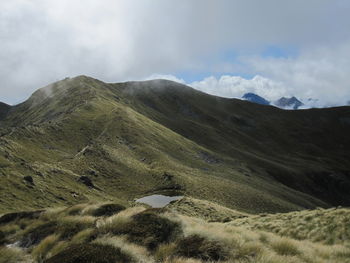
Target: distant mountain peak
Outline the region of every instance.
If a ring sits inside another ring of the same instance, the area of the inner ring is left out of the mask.
[[[270,105],[270,102],[265,99],[262,97],[256,94],[252,93],[247,93],[243,95],[242,98],[248,101],[259,104],[264,105]]]
[[[293,96],[290,98],[283,97],[276,101],[275,104],[276,106],[284,108],[289,108],[298,109],[299,107],[304,105],[303,103],[294,96]]]

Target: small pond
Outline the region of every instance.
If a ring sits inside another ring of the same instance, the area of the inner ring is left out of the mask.
[[[135,201],[139,203],[143,203],[149,205],[154,208],[160,208],[164,207],[170,203],[170,202],[182,199],[184,197],[182,196],[168,196],[157,194],[148,196],[135,200]]]

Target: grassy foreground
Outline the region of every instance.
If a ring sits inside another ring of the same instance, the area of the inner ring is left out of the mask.
[[[258,263],[303,262],[312,263],[335,262],[350,262],[349,223],[350,209],[315,210],[271,215],[254,215],[242,214],[202,200],[184,199],[166,208],[152,209],[138,205],[127,208],[118,203],[81,204],[66,208],[60,208],[37,211],[7,214],[0,217],[0,263],[23,262],[44,262],[51,263],[66,262],[173,262],[254,262]],[[213,218],[205,220],[205,204],[209,210],[217,211],[227,222],[214,222]],[[197,211],[197,217],[186,215],[186,205],[194,205],[192,211]],[[299,232],[299,237],[292,234]]]

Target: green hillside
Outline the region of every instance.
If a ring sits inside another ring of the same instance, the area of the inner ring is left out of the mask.
[[[0,129],[0,211],[4,212],[70,205],[91,201],[117,201],[126,205],[136,198],[152,193],[172,191],[191,197],[215,202],[223,206],[243,212],[257,213],[262,212],[282,212],[350,203],[350,164],[348,160],[350,141],[350,107],[293,111],[285,111],[269,106],[262,106],[239,100],[221,98],[205,94],[183,85],[163,80],[109,84],[84,76],[71,79],[65,79],[37,91],[24,103],[10,108],[1,116]]]

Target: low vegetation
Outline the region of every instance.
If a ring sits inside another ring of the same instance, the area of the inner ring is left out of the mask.
[[[296,212],[272,214],[265,214],[247,217],[235,220],[230,223],[230,225],[247,227],[252,230],[261,230],[275,233],[281,236],[288,237],[299,240],[309,240],[315,242],[331,245],[336,244],[345,244],[350,245],[350,216],[349,209],[338,207],[339,208],[327,209],[305,210]]]
[[[338,209],[316,210],[270,215],[247,215],[233,218],[228,222],[209,222],[212,220],[183,214],[171,207],[182,207],[173,203],[169,208],[153,209],[142,206],[125,207],[116,203],[94,204],[81,204],[67,208],[50,209],[43,211],[36,217],[17,217],[0,225],[0,229],[3,241],[0,247],[0,262],[39,262],[54,263],[95,262],[99,263],[110,262],[135,262],[154,263],[158,262],[177,263],[219,262],[258,263],[279,263],[283,262],[292,263],[343,263],[350,262],[350,246],[346,237],[347,225],[341,225],[348,223],[347,219],[350,214],[350,210],[345,208]],[[327,222],[332,219],[339,224],[332,230],[338,234],[344,231],[343,239],[332,237],[333,243],[328,241],[329,236],[336,235],[323,226],[321,222]],[[302,235],[297,238],[287,234],[296,223],[297,218],[299,224],[309,224],[309,234],[305,229],[301,228]],[[267,227],[268,222],[272,225],[278,223],[279,231]],[[205,201],[198,200],[194,202],[204,205]],[[225,216],[230,212],[224,208]],[[317,219],[317,223],[309,223]],[[232,215],[237,214],[232,210]],[[314,233],[318,233],[317,239]],[[212,203],[210,207],[216,206]],[[220,211],[220,207],[215,208]]]

